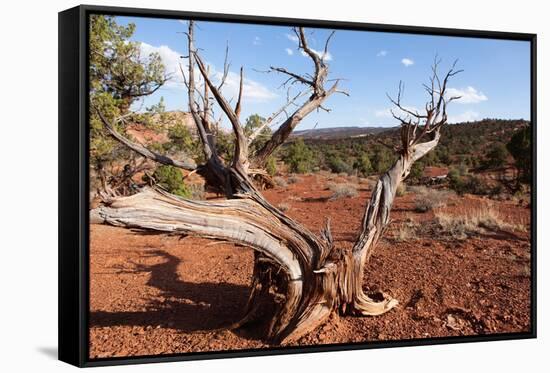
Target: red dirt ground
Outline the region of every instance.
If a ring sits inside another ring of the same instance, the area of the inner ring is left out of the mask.
[[[101,225],[91,225],[90,324],[90,358],[147,355],[270,347],[263,342],[243,332],[224,330],[225,326],[240,319],[247,298],[252,271],[253,254],[250,249],[202,239],[135,233],[129,230]],[[529,207],[512,201],[489,201],[504,221],[523,225],[527,232],[488,232],[463,240],[454,240],[427,233],[403,242],[393,238],[402,223],[411,219],[427,227],[434,217],[433,212],[419,213],[414,211],[414,192],[397,198],[392,213],[393,223],[371,258],[365,273],[365,289],[369,291],[385,291],[401,301],[399,306],[385,315],[374,317],[333,317],[327,324],[303,337],[296,343],[300,345],[355,342],[530,331],[530,270]],[[325,199],[332,193],[325,188],[328,181],[325,176],[301,176],[298,183],[265,192],[266,197],[276,205],[283,203],[289,206],[288,214],[316,232],[323,226],[325,217],[331,217],[333,234],[337,245],[350,247],[355,239],[365,203],[370,194],[361,183],[358,197],[329,201]],[[447,214],[459,213],[487,203],[478,197],[467,196],[455,199],[443,209]]]

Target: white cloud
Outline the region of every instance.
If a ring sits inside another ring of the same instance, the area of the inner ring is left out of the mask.
[[[256,36],[253,41],[253,45],[260,45],[262,44],[261,39],[260,37]]]
[[[285,48],[286,53],[289,55],[293,55],[294,53],[294,51],[290,48]]]
[[[401,62],[404,66],[408,67],[414,64],[414,61],[411,59],[407,58],[403,58],[401,61]]]
[[[186,64],[185,60],[182,60],[179,53],[164,45],[157,47],[142,42],[140,46],[142,56],[145,57],[152,53],[157,52],[160,56],[165,67],[165,72],[171,77],[165,85],[169,88],[184,88],[184,83],[180,68],[180,62]],[[265,102],[278,96],[260,83],[245,77],[243,84],[243,97],[252,101]],[[228,75],[223,89],[224,93],[228,98],[237,96],[239,87],[239,81],[240,77],[238,73],[230,71]],[[218,72],[212,64],[210,64],[211,74],[215,82],[219,84],[224,72]],[[196,75],[200,75],[197,68]]]
[[[376,110],[374,113],[375,117],[380,118],[388,118],[392,116],[391,113],[390,109],[379,109],[381,110]]]
[[[380,51],[375,55],[378,57],[383,57],[387,56],[388,52],[386,50],[382,50]]]
[[[168,86],[172,86],[180,84],[183,84],[183,81],[179,67],[181,61],[181,54],[164,45],[157,47],[142,42],[140,45],[140,50],[142,57],[148,57],[151,53],[155,53],[155,52],[159,54],[165,67],[165,72],[170,76],[170,80],[166,83]]]
[[[474,111],[469,110],[467,111],[462,113],[458,115],[455,115],[449,116],[447,122],[450,123],[456,123],[469,122],[477,120],[481,117],[479,113]]]
[[[331,61],[333,58],[329,51],[325,52],[327,53],[321,52],[320,52],[310,47],[313,53],[320,57],[322,59],[326,61]],[[300,51],[303,57],[308,57],[308,54],[302,50]]]
[[[299,40],[297,36],[292,34],[285,34],[286,37],[290,40],[295,43],[298,43]]]
[[[446,93],[448,97],[460,96],[460,98],[454,102],[460,103],[467,104],[483,102],[488,100],[488,97],[480,91],[471,86],[464,89],[448,88]]]
[[[186,20],[178,20],[179,23],[180,21],[180,23],[188,25],[188,21]]]
[[[277,97],[278,96],[260,83],[245,77],[243,84],[243,98],[246,99],[257,102],[265,102]],[[225,83],[222,89],[225,96],[229,98],[232,97],[237,97],[239,88],[240,78],[240,74],[230,71],[227,76]],[[218,83],[224,74],[221,72],[216,72],[213,76]]]

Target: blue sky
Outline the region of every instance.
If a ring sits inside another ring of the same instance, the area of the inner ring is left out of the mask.
[[[408,106],[422,108],[426,99],[422,85],[430,75],[430,67],[436,54],[442,59],[441,74],[457,58],[459,68],[466,70],[454,78],[449,85],[450,93],[463,95],[463,99],[452,103],[448,110],[450,123],[487,118],[530,119],[530,46],[528,42],[454,37],[432,36],[374,32],[337,30],[330,43],[328,61],[331,78],[342,78],[341,87],[350,93],[350,97],[338,94],[329,97],[324,106],[331,109],[330,114],[323,111],[310,114],[300,125],[299,129],[345,126],[393,126],[398,124],[389,114],[390,103],[385,93],[395,94],[400,80],[405,84],[403,103]],[[229,98],[236,95],[239,69],[241,65],[245,67],[245,84],[242,117],[257,113],[266,118],[286,102],[286,89],[279,87],[286,77],[273,73],[263,73],[271,66],[284,67],[291,71],[303,74],[312,71],[312,62],[299,52],[290,27],[208,22],[198,22],[195,30],[197,47],[201,49],[201,56],[210,65],[214,76],[222,74],[226,43],[229,43],[231,70],[223,93]],[[186,91],[179,75],[178,64],[183,61],[179,56],[186,54],[186,36],[180,33],[187,30],[187,22],[178,20],[126,17],[116,17],[119,24],[136,23],[136,31],[132,39],[141,43],[144,57],[153,51],[159,52],[169,73],[173,73],[173,80],[145,100],[142,107],[149,106],[164,97],[167,110],[187,110]],[[331,30],[323,29],[306,29],[311,48],[323,50],[325,40]]]

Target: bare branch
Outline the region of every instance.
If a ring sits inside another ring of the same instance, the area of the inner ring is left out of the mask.
[[[256,154],[253,161],[255,165],[260,166],[264,164],[267,159],[279,146],[285,142],[292,132],[302,119],[314,110],[319,109],[327,110],[322,105],[326,98],[336,92],[346,94],[348,93],[344,91],[338,90],[338,80],[326,91],[325,85],[328,74],[328,68],[320,54],[310,48],[303,28],[294,28],[293,30],[298,38],[300,48],[310,57],[314,64],[314,72],[310,79],[304,76],[289,71],[283,68],[276,68],[272,67],[270,71],[276,71],[284,74],[290,77],[289,81],[298,82],[310,86],[313,91],[312,95],[286,119],[272,136]],[[328,45],[334,33],[331,33],[327,39],[325,46],[325,57],[328,52]]]
[[[230,122],[236,138],[235,145],[235,149],[233,161],[233,166],[240,169],[245,173],[249,163],[248,156],[248,144],[242,127],[240,124],[237,113],[233,110],[228,102],[213,83],[208,75],[205,65],[200,56],[195,52],[193,52],[198,67],[205,82],[210,88],[215,99],[220,107],[226,115]]]
[[[325,46],[324,50],[323,57],[326,57],[328,53],[328,46],[331,39],[334,35],[335,33],[334,29],[330,34],[328,38],[326,39]]]
[[[289,71],[284,68],[271,66],[270,69],[272,71],[281,73],[290,76],[290,78],[282,84],[284,85],[290,80],[294,80],[303,84],[305,84],[313,87],[314,86],[314,82],[307,79],[299,74],[293,73]]]
[[[391,102],[401,111],[407,114],[407,118],[397,115],[391,110],[392,116],[401,123],[402,127],[401,135],[403,151],[408,151],[416,146],[426,135],[435,133],[438,136],[439,129],[447,122],[447,104],[461,97],[455,96],[446,99],[446,91],[448,82],[450,78],[464,70],[455,70],[457,61],[455,61],[443,79],[439,79],[438,68],[441,61],[436,55],[432,68],[432,73],[429,84],[422,84],[430,99],[425,103],[425,114],[421,114],[402,105],[403,84],[400,81],[397,97],[398,98],[394,99],[388,95]],[[411,117],[417,118],[413,124]],[[420,133],[417,133],[418,128],[421,128]]]
[[[240,118],[241,107],[241,103],[243,91],[243,79],[244,81],[243,74],[243,67],[241,67],[240,72],[240,80],[238,97],[237,102],[235,108],[235,114],[238,120],[239,116]]]
[[[189,110],[193,118],[203,146],[203,151],[206,159],[216,158],[216,149],[204,126],[203,118],[201,118],[199,109],[195,99],[195,82],[194,55],[195,51],[194,42],[194,22],[189,20],[189,26],[187,35],[188,37],[189,62],[188,71],[189,80],[186,82],[188,90],[188,102]],[[180,64],[180,70],[185,81],[185,75],[183,69]],[[208,98],[203,97],[203,101]]]
[[[299,93],[291,99],[288,99],[287,103],[274,113],[266,120],[250,135],[248,140],[249,144],[260,135],[261,132],[266,128],[270,126],[273,122],[281,113],[286,112],[286,108],[293,104],[301,97],[311,91],[307,90]]]
[[[186,170],[193,170],[197,167],[194,161],[191,159],[184,161],[176,160],[164,155],[154,152],[139,144],[133,142],[128,139],[117,132],[112,125],[98,108],[94,106],[94,109],[107,130],[115,139],[137,153],[144,157],[159,163],[176,167]]]

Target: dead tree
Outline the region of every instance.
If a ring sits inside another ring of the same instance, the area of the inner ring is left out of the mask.
[[[393,114],[401,122],[400,145],[394,148],[398,156],[392,167],[380,177],[366,206],[356,242],[350,250],[335,246],[331,233],[329,220],[318,236],[292,219],[266,200],[252,181],[252,175],[261,173],[267,158],[284,143],[301,120],[312,111],[321,108],[326,99],[339,90],[337,80],[327,88],[328,66],[322,55],[310,48],[303,29],[294,29],[299,41],[299,47],[313,61],[314,71],[309,75],[300,75],[282,68],[270,68],[274,72],[286,75],[289,84],[298,84],[306,88],[307,99],[299,105],[294,103],[303,93],[290,100],[261,126],[269,126],[277,116],[293,103],[297,109],[286,118],[263,147],[253,154],[249,154],[249,145],[252,139],[245,136],[240,119],[243,83],[243,68],[240,72],[240,89],[234,107],[220,92],[225,79],[218,86],[211,80],[207,67],[194,45],[193,25],[190,21],[188,35],[188,67],[186,79],[190,111],[193,116],[203,148],[206,163],[198,166],[162,156],[122,138],[106,120],[105,125],[117,139],[143,156],[160,163],[200,172],[212,183],[224,190],[227,200],[195,201],[183,199],[158,189],[148,188],[132,196],[113,199],[91,212],[93,220],[115,226],[201,237],[231,242],[256,250],[251,292],[243,318],[231,327],[243,327],[252,322],[263,331],[264,338],[272,343],[287,343],[323,324],[332,313],[347,315],[380,315],[392,309],[398,302],[387,294],[376,300],[364,293],[362,286],[365,266],[390,221],[390,213],[397,188],[409,174],[412,164],[438,145],[441,128],[447,121],[446,106],[453,98],[444,97],[448,80],[458,72],[453,66],[441,81],[437,71],[439,61],[435,61],[430,84],[425,86],[429,99],[423,113],[410,110],[401,104],[402,84],[396,99],[390,99],[402,115]],[[234,155],[228,163],[217,154],[209,100],[212,95],[230,123],[235,137]],[[197,92],[196,71],[204,82],[201,92]],[[326,41],[325,55],[329,49]]]

